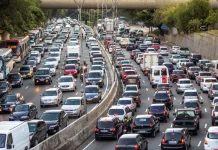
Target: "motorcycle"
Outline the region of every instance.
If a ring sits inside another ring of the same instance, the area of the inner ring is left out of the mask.
[[[123,134],[126,134],[131,131],[130,125],[128,123],[124,123],[123,132]]]
[[[83,82],[83,74],[81,72],[80,77],[80,81]]]

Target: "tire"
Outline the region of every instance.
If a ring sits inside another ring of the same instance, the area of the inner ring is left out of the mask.
[[[59,103],[58,103],[54,106],[59,107]]]
[[[39,106],[42,108],[45,106],[41,105]]]

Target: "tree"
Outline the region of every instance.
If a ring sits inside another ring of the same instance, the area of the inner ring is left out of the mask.
[[[212,10],[209,12],[209,16],[205,19],[205,23],[207,27],[209,26],[213,26],[217,21],[218,14],[217,11]]]

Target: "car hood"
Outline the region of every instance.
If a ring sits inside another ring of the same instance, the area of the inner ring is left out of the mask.
[[[95,98],[93,97],[98,96],[98,93],[85,93],[86,98]]]
[[[30,71],[20,71],[20,74],[25,74],[30,73]]]
[[[2,107],[5,106],[10,106],[16,104],[16,102],[5,102],[0,104]]]
[[[69,86],[73,84],[72,82],[59,82],[58,85],[61,86],[65,86],[65,85]]]
[[[8,82],[12,83],[10,82],[20,81],[20,79],[8,79]]]
[[[46,121],[44,120],[48,128],[53,125],[55,125],[59,122],[56,120],[50,121]]]
[[[70,110],[77,109],[81,106],[79,105],[63,105],[61,109],[66,110]]]
[[[23,111],[19,112],[13,112],[12,115],[14,117],[20,117],[25,116],[30,112],[26,111]]]
[[[41,99],[44,100],[56,99],[58,97],[56,96],[42,96]]]

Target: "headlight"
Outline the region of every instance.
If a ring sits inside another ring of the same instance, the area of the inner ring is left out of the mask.
[[[55,125],[53,125],[48,128],[54,128],[58,126],[57,124]]]
[[[102,80],[99,80],[99,82],[102,82]]]
[[[5,90],[1,91],[4,93],[7,91]]]
[[[78,109],[74,109],[71,111],[78,111]]]
[[[46,79],[49,79],[49,77],[46,77]]]
[[[87,83],[90,83],[88,82],[90,81],[86,80]]]
[[[94,96],[94,98],[98,98],[98,96]]]

